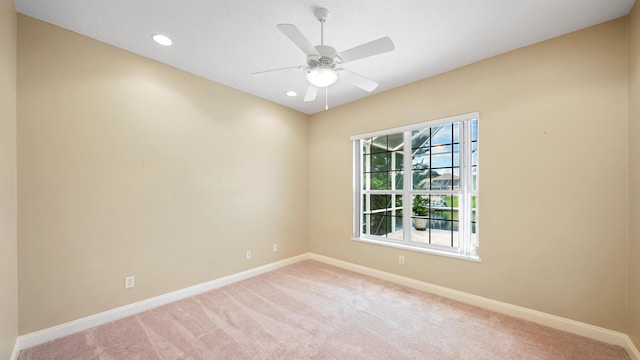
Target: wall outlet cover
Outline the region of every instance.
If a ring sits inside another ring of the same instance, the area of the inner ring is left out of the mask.
[[[125,277],[125,289],[133,288],[135,285],[135,276],[129,276]]]

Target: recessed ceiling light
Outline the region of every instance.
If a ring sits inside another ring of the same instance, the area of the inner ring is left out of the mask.
[[[172,45],[172,40],[166,36],[161,34],[154,34],[152,37],[155,42],[159,44],[164,46],[168,46]]]
[[[290,97],[294,97],[298,95],[297,94],[295,91],[288,91],[287,90],[286,95]]]

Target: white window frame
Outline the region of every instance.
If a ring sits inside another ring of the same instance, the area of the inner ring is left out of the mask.
[[[353,150],[353,240],[408,250],[421,252],[480,262],[478,254],[479,240],[479,167],[479,134],[477,134],[476,185],[473,189],[472,177],[471,120],[477,120],[479,130],[480,117],[478,112],[465,114],[389,129],[352,136]],[[412,203],[413,195],[421,194],[442,195],[453,195],[458,196],[459,227],[458,232],[458,248],[431,244],[411,242],[412,230],[412,216],[403,216],[403,240],[368,234],[362,232],[362,194],[378,194],[392,195],[399,194],[403,196],[402,208],[403,214],[412,214]],[[412,183],[411,131],[442,125],[459,122],[460,165],[459,190],[413,190]],[[362,160],[362,139],[393,134],[403,133],[404,139],[403,190],[362,190],[363,167]],[[471,236],[472,197],[476,197],[476,235],[474,242]]]

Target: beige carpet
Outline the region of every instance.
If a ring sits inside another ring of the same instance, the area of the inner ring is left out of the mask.
[[[133,360],[138,359],[475,359],[577,359],[629,359],[624,349],[490,312],[313,261],[304,261],[241,282],[22,351],[18,360],[65,359]]]

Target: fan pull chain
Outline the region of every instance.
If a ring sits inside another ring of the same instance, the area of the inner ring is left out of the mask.
[[[328,87],[329,86],[325,87],[325,110],[328,110]]]

